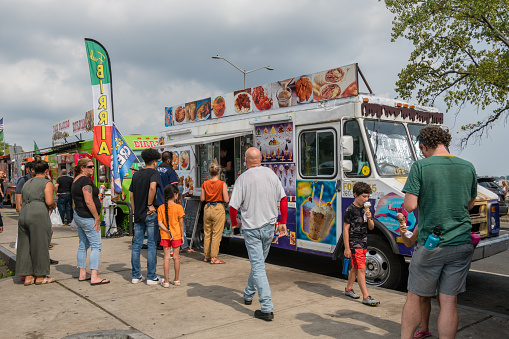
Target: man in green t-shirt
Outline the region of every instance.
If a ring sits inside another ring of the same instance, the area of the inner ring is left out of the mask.
[[[412,338],[421,320],[420,302],[435,295],[438,287],[441,307],[437,323],[439,338],[454,338],[458,328],[457,294],[466,291],[466,278],[470,265],[474,249],[471,239],[471,224],[469,211],[474,205],[477,194],[477,183],[475,169],[471,163],[453,156],[447,151],[452,137],[448,131],[436,126],[429,126],[419,130],[419,146],[425,159],[418,160],[413,164],[403,191],[405,193],[404,206],[408,213],[418,208],[418,237],[409,270],[408,293],[402,316],[401,338]],[[436,227],[441,233],[437,248],[430,249],[423,247],[427,239]]]

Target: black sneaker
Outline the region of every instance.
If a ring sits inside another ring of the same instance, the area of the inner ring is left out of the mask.
[[[50,265],[56,265],[60,262],[55,260],[54,260],[50,258]]]
[[[251,305],[252,304],[252,300],[248,300],[244,299],[244,304],[247,305]]]
[[[266,320],[264,321],[269,321],[273,320],[274,316],[273,312],[267,313],[263,312],[260,310],[256,310],[254,314],[255,317],[259,319]]]

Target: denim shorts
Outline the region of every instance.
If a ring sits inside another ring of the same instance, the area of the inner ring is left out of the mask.
[[[431,297],[435,295],[439,285],[441,294],[454,296],[466,291],[466,279],[470,266],[472,257],[474,252],[474,248],[472,244],[466,244],[449,246],[437,247],[433,249],[427,249],[421,244],[417,242],[411,261],[409,269],[408,290],[417,295],[425,297]]]

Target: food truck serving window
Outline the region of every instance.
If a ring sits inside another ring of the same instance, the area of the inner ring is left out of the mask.
[[[199,188],[205,180],[209,179],[208,169],[214,158],[222,168],[220,179],[226,182],[229,187],[233,186],[236,179],[240,174],[246,170],[244,163],[243,165],[245,151],[252,146],[252,134],[248,134],[233,138],[228,138],[218,141],[198,145],[199,168],[198,175]]]
[[[336,172],[336,141],[335,131],[331,129],[325,130],[305,131],[300,134],[299,139],[300,161],[299,169],[302,177],[333,177]]]

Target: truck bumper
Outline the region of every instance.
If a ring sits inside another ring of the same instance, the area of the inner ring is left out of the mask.
[[[498,253],[508,250],[509,246],[509,234],[505,234],[497,237],[485,239],[481,240],[478,245],[475,249],[472,261],[474,261],[489,257]]]

